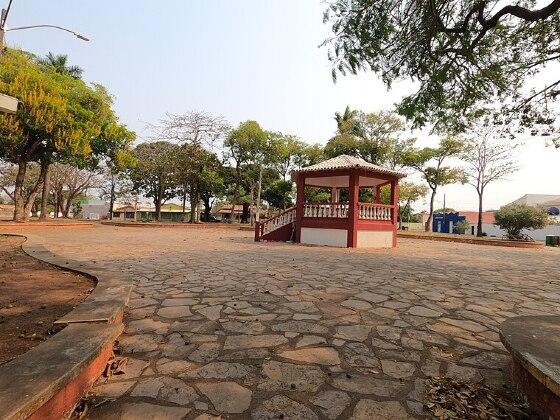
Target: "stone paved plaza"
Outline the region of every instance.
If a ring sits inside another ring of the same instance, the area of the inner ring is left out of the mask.
[[[353,250],[252,242],[252,233],[220,228],[188,228],[162,229],[98,226],[94,228],[33,229],[33,233],[46,238],[46,247],[62,257],[131,274],[136,284],[126,316],[126,331],[118,343],[128,360],[126,373],[98,383],[92,392],[110,400],[91,411],[88,418],[159,419],[199,418],[308,419],[327,418],[394,419],[423,417],[424,383],[428,377],[442,375],[485,382],[496,388],[507,384],[508,356],[500,342],[497,329],[500,322],[517,314],[560,314],[560,279],[557,273],[560,249],[529,250],[406,239],[401,239],[396,250]]]

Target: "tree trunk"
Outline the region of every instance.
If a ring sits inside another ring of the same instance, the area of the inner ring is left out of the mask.
[[[161,221],[161,202],[159,198],[159,197],[154,200],[155,208],[155,216],[157,222]]]
[[[114,174],[111,174],[111,180],[110,199],[109,218],[109,220],[113,220],[113,214],[115,198],[115,185],[116,183]]]
[[[210,201],[210,197],[209,195],[205,195],[203,198],[204,210],[204,220],[208,222],[210,218],[211,208]]]
[[[50,163],[45,163],[46,166],[44,170],[44,177],[42,189],[41,202],[40,215],[39,220],[47,220],[47,213],[48,199],[50,187]]]
[[[257,191],[256,207],[255,220],[258,223],[260,220],[261,200],[262,181],[263,169],[263,168],[261,164],[259,172],[259,177]]]
[[[18,163],[18,172],[16,177],[14,193],[14,211],[13,220],[17,222],[23,222],[27,220],[27,216],[25,213],[25,200],[23,190],[27,166],[27,162],[20,160]]]
[[[195,200],[195,189],[192,185],[189,190],[190,200],[190,205],[191,207],[189,219],[189,223],[191,224],[195,223],[195,213],[194,209],[195,205],[194,206]]]
[[[482,237],[483,235],[482,222],[482,213],[483,195],[483,191],[480,191],[478,195],[479,195],[479,208],[477,226],[477,237]]]
[[[251,196],[250,205],[249,210],[250,208],[249,215],[249,221],[251,226],[255,225],[254,224],[254,217],[253,215],[255,211],[254,186],[251,186]]]
[[[425,231],[427,232],[431,231],[432,217],[433,217],[434,203],[436,193],[436,189],[432,189],[432,194],[430,200],[429,215],[427,220],[425,224]]]
[[[186,219],[186,203],[187,195],[186,188],[183,188],[182,197],[182,221],[184,222]]]
[[[247,223],[250,216],[250,207],[249,203],[245,202],[242,205],[241,223]]]

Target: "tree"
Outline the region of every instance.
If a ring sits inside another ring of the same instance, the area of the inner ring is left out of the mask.
[[[463,234],[470,229],[470,223],[465,219],[460,221],[456,224],[455,229],[459,234]]]
[[[83,69],[78,66],[74,65],[68,65],[68,56],[62,54],[56,55],[51,52],[49,52],[45,58],[40,58],[37,60],[39,64],[52,67],[56,73],[67,75],[77,79],[81,78],[83,71]]]
[[[195,223],[200,220],[198,208],[202,197],[205,204],[206,217],[209,217],[209,202],[213,194],[219,194],[223,185],[223,181],[218,172],[220,167],[220,163],[216,155],[206,150],[201,145],[194,143],[182,145],[177,156],[176,169],[176,182],[182,199],[183,209],[185,213],[185,208],[186,196],[189,196],[191,204],[191,213],[189,223]]]
[[[335,112],[335,120],[337,124],[337,130],[338,134],[349,134],[355,136],[361,136],[361,128],[359,123],[357,119],[358,111],[354,110],[351,110],[349,106],[346,106],[344,113]]]
[[[119,199],[127,197],[133,192],[133,186],[128,173],[125,171],[116,171],[107,165],[102,171],[102,179],[99,186],[100,198],[109,200],[109,212],[108,216],[111,221],[113,218],[114,204]]]
[[[52,67],[55,72],[61,74],[68,75],[76,79],[80,79],[83,72],[83,69],[76,65],[68,66],[68,59],[67,55],[55,55],[50,51],[45,58],[40,58],[37,60],[39,64]],[[46,220],[47,214],[48,197],[50,188],[50,163],[51,157],[46,155],[44,160],[46,160],[44,172],[44,176],[42,186],[40,220]]]
[[[263,197],[273,208],[285,210],[293,205],[293,186],[292,182],[283,180],[276,180],[263,191]]]
[[[164,141],[158,141],[149,143],[143,143],[137,146],[133,151],[136,161],[136,165],[130,172],[130,177],[135,190],[143,192],[146,197],[152,198],[155,208],[156,218],[157,222],[161,220],[161,205],[166,201],[176,196],[176,172],[177,156],[180,152],[180,146]]]
[[[379,75],[389,88],[397,80],[408,78],[417,82],[418,90],[402,100],[398,107],[400,113],[413,121],[416,128],[431,122],[440,128],[451,127],[462,132],[472,119],[478,118],[479,108],[497,99],[513,104],[508,108],[530,127],[534,122],[550,122],[551,112],[547,107],[560,93],[560,81],[557,74],[542,87],[529,93],[523,90],[526,80],[560,58],[560,0],[550,0],[539,2],[529,0],[515,1],[490,0],[470,1],[444,0],[439,1],[393,0],[331,0],[323,20],[332,24],[333,36],[324,43],[329,47],[329,57],[333,66],[333,76],[370,69]],[[534,112],[539,107],[542,112]]]
[[[67,164],[56,163],[51,166],[51,186],[54,197],[55,216],[62,212],[63,217],[68,218],[70,211],[75,203],[75,201],[89,189],[100,187],[100,181],[96,174],[88,170],[78,168]]]
[[[457,157],[463,152],[465,147],[463,141],[450,137],[442,139],[437,149],[428,147],[407,152],[404,158],[405,164],[415,169],[421,174],[428,185],[431,191],[429,215],[425,225],[425,230],[430,232],[432,218],[434,210],[434,201],[438,187],[444,185],[464,181],[464,175],[461,169],[444,166],[444,162],[453,157]]]
[[[399,223],[402,224],[402,217],[406,213],[409,217],[411,213],[410,204],[426,196],[428,192],[428,187],[425,185],[421,185],[415,184],[411,182],[403,182],[399,184],[399,192],[398,196],[399,202]]]
[[[44,181],[49,164],[53,161],[75,163],[83,167],[96,164],[101,155],[106,152],[105,131],[116,123],[116,118],[111,109],[111,98],[103,87],[99,85],[88,86],[83,81],[64,74],[58,74],[49,67],[37,65],[32,56],[21,51],[7,50],[0,58],[0,92],[19,98],[24,106],[20,106],[15,114],[0,114],[0,158],[18,165],[14,194],[15,209],[14,220],[19,221],[26,220],[40,188]],[[26,197],[23,192],[23,184],[29,162],[39,163],[41,169],[40,176]]]
[[[547,223],[548,217],[545,210],[525,205],[514,204],[510,205],[504,206],[494,213],[496,224],[502,229],[506,230],[509,239],[518,240],[523,239],[523,236],[521,232],[524,229],[541,229],[545,227]]]
[[[319,144],[314,144],[312,145],[304,145],[302,149],[298,152],[294,158],[294,162],[295,166],[299,169],[316,164],[324,160],[325,156],[323,146]]]
[[[503,179],[518,170],[515,160],[512,156],[512,153],[517,146],[516,143],[499,141],[495,136],[496,128],[492,126],[481,127],[473,133],[473,137],[467,143],[466,149],[461,158],[466,162],[465,174],[466,174],[467,183],[475,188],[478,196],[478,209],[477,236],[483,236],[482,224],[483,198],[484,192],[486,188],[490,183]]]
[[[324,151],[325,155],[331,158],[344,154],[361,158],[371,163],[382,165],[388,165],[394,169],[402,165],[402,156],[407,150],[411,149],[415,141],[414,139],[402,139],[402,133],[406,127],[401,118],[391,112],[385,111],[369,113],[358,111],[352,111],[352,119],[345,124],[351,124],[352,130],[341,131],[326,144]]]
[[[236,129],[231,130],[224,143],[226,150],[226,158],[233,159],[235,166],[235,180],[232,201],[232,215],[234,214],[233,210],[235,205],[239,203],[241,199],[242,167],[245,164],[256,163],[259,167],[259,171],[257,183],[259,191],[258,194],[260,197],[260,187],[262,183],[262,171],[266,158],[266,154],[265,150],[268,146],[267,142],[269,137],[256,121],[249,121],[240,124]],[[257,199],[257,213],[259,210],[259,196]],[[251,191],[251,202],[253,201],[254,191]],[[242,218],[242,222],[246,222],[245,214]]]
[[[274,156],[274,162],[272,162],[283,180],[286,180],[287,176],[291,170],[297,166],[298,159],[301,155],[305,147],[305,143],[299,140],[296,136],[290,135],[285,135],[281,133],[277,133],[271,140],[271,146],[272,148],[271,152]]]
[[[177,142],[181,144],[193,144],[210,147],[214,145],[216,141],[225,135],[230,128],[228,123],[220,116],[214,116],[205,112],[191,111],[184,114],[167,114],[156,129],[158,138]]]
[[[324,148],[324,153],[325,157],[329,158],[333,158],[337,156],[343,155],[347,155],[357,157],[361,157],[360,148],[360,139],[357,137],[349,133],[341,133],[336,135],[328,141]]]
[[[8,197],[14,203],[15,195],[15,187],[18,170],[17,166],[9,163],[0,164],[0,188]],[[25,178],[22,187],[23,196],[27,198],[32,192],[40,176],[40,166],[36,164],[30,164],[27,169]],[[33,207],[36,203],[36,199],[33,204]]]

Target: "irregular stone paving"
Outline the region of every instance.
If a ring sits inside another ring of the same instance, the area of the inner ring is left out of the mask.
[[[34,230],[47,239],[47,246],[58,255],[109,270],[126,272],[133,276],[136,284],[125,319],[126,331],[118,343],[128,360],[126,373],[97,383],[92,392],[109,400],[89,413],[89,418],[155,419],[270,418],[299,419],[399,419],[424,417],[422,405],[426,379],[437,374],[476,381],[483,380],[496,388],[507,384],[508,355],[500,342],[497,327],[504,319],[516,315],[560,313],[560,281],[557,274],[559,249],[525,250],[405,239],[394,250],[352,250],[280,244],[252,243],[252,233],[228,229],[154,229],[99,226],[93,229]]]

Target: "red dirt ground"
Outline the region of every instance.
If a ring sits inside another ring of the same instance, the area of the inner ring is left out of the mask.
[[[54,332],[53,322],[69,312],[89,295],[94,285],[91,280],[83,276],[61,270],[26,255],[21,248],[24,238],[0,235],[0,364],[4,363],[36,346]]]

